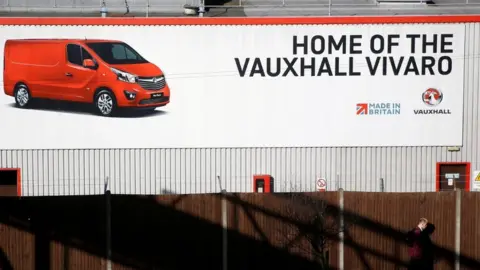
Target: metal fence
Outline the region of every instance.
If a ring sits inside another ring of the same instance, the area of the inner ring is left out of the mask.
[[[101,7],[105,5],[111,13],[129,13],[140,16],[158,13],[181,13],[186,5],[196,7],[202,6],[209,7],[227,7],[231,9],[248,9],[254,15],[261,15],[266,16],[274,14],[281,15],[308,15],[313,14],[320,15],[340,15],[405,14],[416,14],[423,13],[428,14],[471,13],[480,8],[480,0],[435,0],[433,7],[425,5],[426,0],[403,0],[403,5],[393,4],[391,0],[0,0],[0,13],[38,13],[42,12],[59,13],[99,13]]]
[[[322,213],[329,228],[343,227],[328,237],[331,269],[401,269],[409,261],[405,243],[405,232],[416,226],[420,217],[425,217],[437,227],[432,236],[437,260],[436,269],[480,269],[480,256],[478,252],[480,237],[477,232],[480,222],[477,216],[480,203],[480,193],[460,192],[399,194],[375,193],[354,193],[341,191],[304,194],[251,194],[173,195],[158,197],[101,195],[84,197],[0,198],[0,267],[2,262],[2,255],[11,266],[4,265],[5,269],[154,269],[190,269],[192,261],[197,269],[227,269],[232,270],[251,269],[319,269],[317,265],[311,265],[313,255],[307,232],[314,233],[323,228],[312,225],[312,213]]]
[[[203,2],[207,6],[219,6],[225,4],[229,6],[275,7],[282,6],[300,7],[305,6],[309,7],[330,5],[329,4],[340,6],[345,5],[355,7],[369,5],[387,4],[392,2],[408,4],[424,4],[431,1],[423,0],[356,0],[0,0],[0,7],[8,7],[15,8],[19,7],[36,8],[98,8],[104,5],[111,7],[123,7],[127,6],[132,7],[157,7],[182,6],[186,4],[193,5],[199,5]],[[437,0],[433,2],[435,6],[452,6],[475,5],[480,4],[480,0]]]
[[[359,6],[367,4],[372,5],[376,4],[376,0],[363,0],[359,1],[351,0],[202,0],[119,0],[0,0],[0,7],[10,7],[14,8],[18,7],[39,8],[99,8],[104,4],[109,7],[124,7],[128,5],[130,7],[144,7],[148,6],[153,8],[158,7],[179,6],[181,7],[186,4],[193,5],[199,5],[203,2],[207,6],[219,6],[225,4],[229,6],[262,6],[266,7],[287,6],[294,6],[298,7],[307,6],[316,6],[327,5],[331,3],[335,5],[348,5]],[[464,0],[467,1],[477,1],[475,0]]]

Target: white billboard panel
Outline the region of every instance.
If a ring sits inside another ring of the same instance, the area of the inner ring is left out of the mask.
[[[0,29],[0,52],[6,52],[3,80],[4,90],[0,95],[1,148],[15,149],[209,147],[293,147],[338,146],[352,147],[369,146],[443,146],[462,145],[464,52],[465,28],[463,24],[393,24],[389,25],[293,25],[179,26],[5,26]]]

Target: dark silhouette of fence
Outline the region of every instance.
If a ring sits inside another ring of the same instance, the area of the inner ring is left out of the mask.
[[[293,206],[292,194],[211,194],[206,195],[127,196],[122,195],[55,197],[0,198],[0,266],[4,269],[106,269],[111,262],[112,269],[220,269],[227,265],[229,270],[258,269],[319,269],[308,250],[308,244],[301,238],[308,233],[315,233],[316,228],[293,218],[289,214]],[[461,269],[480,269],[478,250],[480,241],[476,229],[480,224],[477,214],[480,206],[480,195],[472,192],[418,193],[385,193],[324,192],[320,193],[295,193],[298,198],[305,196],[323,202],[328,209],[325,213],[335,220],[343,220],[346,225],[343,243],[337,235],[328,235],[331,242],[329,254],[331,269],[338,269],[343,258],[343,269],[403,269],[407,262],[406,247],[404,243],[405,232],[415,226],[419,217],[426,217],[437,226],[433,238],[439,262],[436,269],[452,269],[456,261],[460,261]],[[299,228],[296,239],[286,239],[285,235],[292,226]],[[460,246],[456,245],[455,230],[460,230]],[[456,211],[457,202],[461,202],[461,211]],[[455,225],[460,215],[461,227]],[[344,204],[339,204],[342,195]]]

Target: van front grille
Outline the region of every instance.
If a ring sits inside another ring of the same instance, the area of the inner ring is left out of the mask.
[[[166,85],[166,81],[164,76],[157,76],[155,77],[138,77],[138,84],[143,88],[147,90],[150,90],[155,91],[163,89]]]

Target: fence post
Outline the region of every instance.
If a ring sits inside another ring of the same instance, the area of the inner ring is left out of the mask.
[[[460,265],[461,233],[461,203],[462,199],[461,194],[461,189],[458,189],[455,191],[456,195],[456,205],[455,203],[456,208],[455,212],[456,216],[455,229],[455,270],[460,270]]]
[[[200,0],[199,8],[198,12],[198,16],[200,17],[204,17],[205,9],[205,0]]]
[[[340,175],[337,171],[335,179],[336,185],[336,189],[338,190],[342,188],[340,184]]]
[[[105,182],[105,184],[104,195],[105,193],[105,199],[106,221],[106,268],[107,270],[111,270],[112,269],[111,260],[111,193],[108,186],[108,176]]]
[[[107,7],[105,1],[106,0],[103,0],[101,4],[101,8],[100,10],[101,16],[102,18],[106,18],[108,13]]]
[[[223,235],[222,236],[222,268],[223,270],[227,270],[228,266],[228,248],[227,250],[228,244],[227,238],[228,234],[228,220],[227,213],[228,215],[227,202],[227,193],[225,189],[222,189],[222,200],[221,204],[222,220]]]
[[[146,10],[146,17],[149,17],[150,1],[151,0],[147,0],[147,1],[146,5],[147,3]]]
[[[337,191],[339,191],[339,224],[340,229],[339,236],[339,246],[338,265],[338,270],[344,270],[344,218],[344,192],[342,188],[341,188]]]

